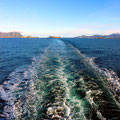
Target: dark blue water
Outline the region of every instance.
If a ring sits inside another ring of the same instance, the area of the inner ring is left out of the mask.
[[[0,119],[14,120],[103,120],[108,119],[113,120],[120,120],[120,105],[119,82],[119,69],[120,65],[119,60],[120,56],[119,51],[120,53],[120,40],[115,40],[77,39],[73,39],[68,38],[64,39],[4,39],[0,39],[0,104]]]
[[[91,58],[94,57],[94,61],[98,66],[102,68],[106,68],[115,72],[120,76],[120,40],[116,39],[86,39],[70,38],[66,39],[68,38],[64,39],[65,41],[69,41],[71,43],[81,51],[81,53],[82,53]]]
[[[17,68],[26,65],[24,66],[31,64],[32,62],[32,58],[36,56],[38,56],[43,53],[44,49],[47,47],[48,47],[52,40],[46,39],[17,39],[13,38],[15,39],[0,39],[0,82],[2,82],[7,79],[8,75],[12,72]]]

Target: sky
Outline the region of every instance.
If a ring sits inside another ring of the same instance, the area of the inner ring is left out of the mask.
[[[15,31],[20,32],[24,35],[29,35],[42,37],[46,37],[50,35],[53,35],[65,37],[70,37],[82,35],[103,34],[120,33],[120,0],[0,0],[0,32],[10,32]]]

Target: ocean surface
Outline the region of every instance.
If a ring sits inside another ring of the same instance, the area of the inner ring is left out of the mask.
[[[111,39],[113,40],[106,39],[104,40],[98,39],[84,39],[72,38],[52,39],[48,38],[34,39],[15,39],[0,39],[0,120],[120,120],[120,55],[120,40]]]

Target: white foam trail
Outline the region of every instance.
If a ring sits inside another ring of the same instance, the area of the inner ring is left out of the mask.
[[[4,108],[3,112],[3,116],[8,120],[15,119],[13,118],[18,119],[22,119],[20,118],[23,113],[20,111],[24,111],[24,113],[26,108],[27,110],[27,106],[25,109],[25,104],[31,100],[35,94],[34,91],[34,85],[33,80],[36,79],[37,79],[37,70],[39,67],[42,60],[43,57],[44,59],[44,55],[40,55],[40,56],[33,57],[32,62],[32,64],[28,66],[22,66],[18,68],[14,69],[16,70],[10,74],[8,78],[8,81],[6,81],[1,85],[0,86],[0,95],[1,99],[5,100],[7,103],[7,104]],[[25,96],[28,98],[26,102],[22,103],[24,101],[19,100],[18,99],[16,103],[16,96],[18,93],[19,97],[27,95]],[[28,84],[29,84],[29,86],[31,90],[30,89],[32,96],[33,94],[32,98],[31,95],[29,98],[30,91],[28,94],[27,92],[29,91],[24,90],[24,93],[20,92],[21,90],[26,89]],[[20,85],[21,84],[25,85],[23,87],[19,87]],[[45,54],[47,50],[47,47],[44,52]],[[23,108],[19,108],[21,107],[21,104]]]
[[[107,85],[109,88],[114,94],[114,95],[118,97],[119,101],[118,101],[120,104],[120,96],[117,95],[117,91],[118,92],[120,93],[120,79],[116,74],[116,73],[111,70],[107,70],[106,68],[103,69],[99,68],[97,64],[96,65],[94,61],[95,57],[90,58],[83,54],[82,54],[80,50],[76,48],[71,44],[70,44],[80,55],[81,56],[83,57],[84,61],[85,62],[90,65],[93,69],[102,75],[106,77],[107,81],[106,81],[102,81],[105,82],[106,85],[106,82],[108,82]]]
[[[14,103],[16,99],[15,95],[15,91],[16,91],[21,88],[17,87],[21,84],[20,83],[24,81],[24,79],[27,79],[22,72],[24,73],[24,69],[22,68],[17,68],[15,71],[10,74],[8,80],[9,78],[9,81],[5,81],[1,86],[0,84],[0,94],[2,99],[8,102],[7,103],[7,104],[4,108],[3,113],[8,120],[10,119],[14,119]]]
[[[71,95],[70,91],[71,92],[70,90],[72,90],[72,86],[73,87],[75,83],[71,81],[71,83],[68,83],[67,81],[69,77],[69,76],[68,74],[64,72],[64,70],[66,66],[63,62],[63,59],[61,58],[59,58],[60,67],[58,68],[57,73],[58,78],[60,78],[60,79],[64,84],[66,89],[65,93],[66,91],[66,99],[63,103],[64,108],[65,106],[66,112],[66,116],[68,119],[72,119],[72,116],[75,114],[79,114],[79,117],[84,118],[84,120],[86,119],[84,114],[84,110],[82,104],[82,100],[79,99],[79,100],[75,98],[77,97],[73,96],[71,98],[70,94]],[[71,110],[76,108],[73,107],[79,107],[80,110],[79,113],[71,113]],[[64,50],[66,46],[65,46],[64,42],[60,41],[59,44],[62,48],[62,52],[65,52],[65,50]],[[72,105],[68,103],[67,104],[67,99],[68,99],[74,104]],[[64,59],[65,61],[65,58]]]

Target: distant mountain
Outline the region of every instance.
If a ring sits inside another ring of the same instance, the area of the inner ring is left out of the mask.
[[[88,36],[84,35],[76,37],[77,38],[90,38],[103,39],[120,39],[120,34],[118,33],[114,33],[116,34],[104,35],[98,35]]]
[[[3,32],[0,32],[0,38],[21,38],[24,37],[20,34],[22,33],[16,32],[11,32],[7,33]]]
[[[118,33],[114,34],[109,35],[109,37],[116,38],[120,38],[120,34]]]

